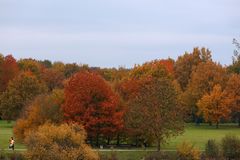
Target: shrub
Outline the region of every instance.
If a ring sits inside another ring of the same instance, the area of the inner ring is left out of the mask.
[[[240,157],[240,140],[237,136],[233,135],[226,135],[222,140],[222,148],[223,156],[228,159],[239,159]]]
[[[85,132],[82,126],[76,125],[61,124],[59,126],[51,124],[45,124],[39,127],[36,131],[32,131],[26,136],[25,140],[28,150],[25,155],[26,159],[43,160],[41,159],[48,160],[82,160],[80,159],[89,160],[99,160],[98,154],[93,151],[85,142],[86,136]]]
[[[208,140],[208,141],[205,147],[205,154],[207,158],[212,158],[210,159],[218,158],[220,155],[220,150],[218,145],[215,140]]]
[[[178,146],[177,149],[177,154],[178,160],[200,160],[200,153],[199,149],[195,148],[191,143],[187,142],[184,142]]]

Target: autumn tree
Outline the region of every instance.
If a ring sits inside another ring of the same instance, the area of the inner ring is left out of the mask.
[[[46,89],[45,85],[38,80],[31,72],[24,72],[9,82],[8,86],[5,92],[1,95],[0,100],[0,108],[1,116],[3,119],[10,120],[15,120],[20,117],[19,116],[24,106],[28,103],[37,95],[44,93]]]
[[[124,79],[119,87],[118,91],[126,103],[127,109],[125,125],[130,135],[135,135],[137,139],[139,138],[145,141],[149,141],[150,138],[155,140],[159,151],[161,144],[165,142],[167,138],[177,135],[181,133],[183,129],[183,108],[178,103],[178,97],[176,89],[173,78],[173,65],[172,61],[156,60],[154,61],[148,62],[142,65],[135,66],[133,70],[131,70],[128,78]]]
[[[230,101],[231,99],[231,102],[228,107],[231,109],[232,113],[233,116],[238,119],[238,124],[240,127],[240,75],[238,74],[232,74],[227,83],[226,86],[225,90],[226,96]]]
[[[41,60],[37,62],[41,63],[45,68],[51,68],[52,66],[52,62],[49,60],[45,60],[41,61]]]
[[[189,109],[189,113],[192,117],[194,121],[198,120],[197,114],[196,116],[197,110],[197,105],[196,107],[197,101],[201,99],[204,94],[208,93],[208,94],[212,91],[214,86],[218,84],[224,87],[227,80],[227,78],[226,69],[224,68],[219,64],[215,63],[211,61],[208,61],[204,63],[201,63],[196,67],[195,71],[192,72],[190,81],[187,89],[184,94],[184,99],[187,101],[185,102]]]
[[[30,59],[20,59],[18,62],[18,63],[20,70],[27,72],[32,72],[35,76],[39,77],[40,74],[44,68],[44,67],[41,63],[34,59],[28,58]]]
[[[191,77],[191,73],[196,69],[197,65],[203,62],[210,61],[211,61],[211,52],[207,49],[203,48],[199,49],[200,48],[194,48],[191,54],[187,52],[183,55],[178,57],[174,67],[175,77],[179,83],[183,91],[185,91]]]
[[[80,71],[80,67],[75,63],[71,63],[73,64],[66,64],[64,68],[64,74],[66,78],[72,77],[71,76],[79,71]]]
[[[155,60],[148,62],[147,62],[142,65],[135,65],[135,66],[130,73],[130,77],[138,78],[141,77],[145,76],[150,75],[154,77],[156,77],[160,76],[164,73],[166,72],[169,75],[167,76],[172,76],[173,72],[174,62],[172,59],[168,59],[164,60],[165,59],[161,59],[159,60]]]
[[[202,113],[205,120],[205,121],[209,122],[214,123],[216,124],[216,128],[218,128],[219,123],[221,119],[228,119],[231,111],[229,107],[230,99],[229,99],[225,97],[225,93],[222,90],[221,86],[219,85],[215,85],[212,91],[208,94],[208,93],[201,98],[198,102],[197,105],[200,113]]]
[[[44,69],[42,73],[41,74],[41,78],[46,84],[49,90],[50,91],[51,91],[56,88],[63,88],[63,81],[65,77],[64,76],[63,72],[61,72],[55,69],[51,68],[47,69]]]
[[[132,129],[139,130],[148,137],[152,137],[156,140],[157,146],[158,151],[160,151],[160,145],[165,142],[167,138],[180,134],[183,130],[183,115],[181,111],[183,109],[178,105],[176,92],[171,80],[165,77],[159,78],[154,78],[150,77],[145,80],[140,87],[134,98],[129,101],[129,106],[130,106],[128,114],[128,120]]]
[[[99,75],[85,71],[77,73],[71,77],[68,81],[65,86],[65,102],[62,107],[66,120],[72,122],[77,122],[83,125],[87,131],[89,138],[96,138],[96,145],[99,145],[99,138],[101,135],[108,136],[112,135],[122,128],[123,124],[123,118],[122,120],[123,112],[122,108],[119,108],[119,97],[113,92],[111,88],[106,81],[102,79]]]
[[[7,86],[9,81],[13,79],[18,74],[19,70],[18,66],[16,61],[12,55],[8,55],[4,57],[2,55],[2,57],[0,61],[0,93],[6,90]]]
[[[84,129],[81,125],[71,124],[66,124],[56,125],[47,123],[41,126],[37,129],[33,131],[29,132],[25,140],[25,143],[27,147],[27,152],[23,155],[25,155],[27,159],[42,160],[95,160],[99,160],[98,154],[94,151],[86,143],[86,134]]]
[[[54,62],[52,66],[52,68],[58,70],[60,72],[64,73],[65,64],[63,62],[57,61],[59,62]]]
[[[37,128],[45,123],[59,124],[63,122],[63,113],[61,107],[64,101],[64,94],[63,90],[54,90],[49,94],[37,96],[27,107],[25,107],[22,115],[16,122],[16,123],[14,127],[14,133],[15,137],[19,140],[23,140],[28,133],[29,132],[33,130],[36,130]]]

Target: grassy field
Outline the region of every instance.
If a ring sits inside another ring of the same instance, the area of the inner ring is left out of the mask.
[[[185,130],[185,132],[181,135],[175,138],[173,138],[169,141],[170,142],[162,147],[165,149],[176,149],[176,146],[182,142],[185,141],[191,142],[192,143],[197,147],[202,150],[204,150],[206,142],[210,139],[214,139],[218,142],[220,143],[221,140],[225,135],[230,134],[236,135],[240,137],[240,128],[236,125],[238,124],[224,124],[220,125],[219,129],[216,129],[215,126],[210,126],[207,124],[201,124],[200,126],[196,126],[193,124],[187,124]]]
[[[227,134],[232,134],[240,136],[240,128],[235,124],[222,124],[219,129],[216,129],[215,126],[210,126],[207,124],[201,124],[200,126],[196,126],[193,124],[187,124],[186,127],[185,132],[181,135],[168,141],[168,144],[166,144],[162,146],[162,150],[173,151],[177,150],[176,149],[177,145],[184,141],[188,141],[192,143],[200,149],[204,151],[204,147],[208,139],[214,139],[219,142],[220,142],[222,137],[223,137]],[[14,122],[8,123],[5,121],[0,121],[0,149],[7,149],[8,147],[8,141],[11,136],[13,136],[12,129]],[[101,151],[101,154],[105,155],[109,155],[114,154],[118,157],[121,157],[120,160],[123,159],[129,159],[129,160],[133,159],[139,159],[144,156],[148,154],[153,151],[112,151],[114,152]],[[16,141],[15,149],[25,149],[24,145]],[[152,149],[156,149],[154,148],[149,148]]]
[[[12,132],[13,128],[12,130],[14,123],[15,122],[11,122],[9,123],[5,121],[0,121],[0,149],[8,149],[9,141],[9,140],[13,135],[13,130]],[[16,145],[15,143],[16,148],[20,149],[24,149],[26,147],[23,144],[19,143],[16,140]]]

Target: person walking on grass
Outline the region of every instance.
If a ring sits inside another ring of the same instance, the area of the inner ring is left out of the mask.
[[[9,149],[15,150],[14,149],[14,144],[15,142],[12,136],[11,139],[9,141]]]

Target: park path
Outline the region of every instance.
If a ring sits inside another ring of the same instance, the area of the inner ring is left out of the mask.
[[[147,150],[141,149],[94,149],[95,151],[104,152],[113,152],[111,151],[116,152],[143,152],[147,151],[148,152],[153,152],[158,150],[154,149],[145,149]],[[163,149],[160,151],[169,152],[176,152],[176,150],[174,149]],[[27,151],[27,149],[15,149],[15,151],[20,151],[24,152],[22,151]],[[3,150],[10,151],[9,149],[5,149]],[[199,150],[202,151],[204,150]]]

